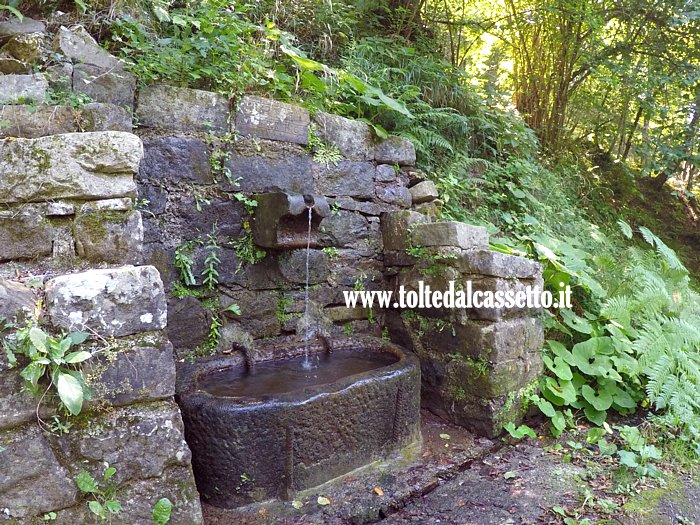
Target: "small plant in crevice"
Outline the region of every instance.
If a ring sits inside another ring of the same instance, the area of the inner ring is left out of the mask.
[[[152,510],[152,517],[154,525],[166,525],[170,520],[172,513],[173,508],[173,504],[170,499],[166,497],[158,500],[155,504]]]
[[[339,256],[339,252],[338,248],[334,247],[325,247],[321,250],[328,256],[329,259],[333,259]]]
[[[238,186],[238,180],[234,180],[230,170],[226,164],[231,156],[230,148],[235,142],[236,136],[233,132],[219,133],[209,132],[207,135],[207,141],[210,147],[210,165],[213,177],[216,182],[221,182],[222,178],[229,182],[230,185],[234,187]]]
[[[3,346],[10,368],[19,365],[18,355],[29,361],[19,374],[24,380],[24,388],[39,398],[37,409],[37,416],[40,426],[51,431],[51,425],[44,422],[39,417],[39,408],[45,397],[52,389],[58,395],[62,407],[71,415],[77,415],[82,411],[83,401],[91,399],[91,392],[78,365],[93,357],[94,353],[80,349],[80,345],[88,339],[88,334],[84,332],[74,332],[58,337],[51,336],[31,320],[25,326],[15,329],[3,338]]]
[[[197,283],[193,273],[194,260],[191,258],[198,241],[190,240],[177,247],[175,253],[174,265],[178,271],[181,282],[186,286],[193,286]]]
[[[229,241],[229,244],[233,246],[235,252],[239,260],[236,271],[238,272],[242,268],[244,263],[256,264],[265,257],[266,252],[255,245],[250,225],[248,221],[244,221],[242,234],[239,238]]]
[[[219,275],[219,272],[217,268],[221,261],[218,254],[219,246],[216,237],[216,224],[212,227],[212,232],[208,234],[206,247],[208,251],[205,261],[204,268],[202,273],[203,277],[203,284],[209,291],[213,291],[219,283],[218,279]]]
[[[315,162],[322,164],[329,168],[331,163],[335,166],[341,161],[343,160],[343,156],[337,146],[332,144],[330,145],[319,137],[317,133],[318,130],[316,124],[310,123],[308,127],[308,150],[313,154],[313,158]]]
[[[76,476],[75,481],[78,488],[88,499],[88,507],[93,514],[102,520],[110,520],[111,516],[121,513],[121,504],[116,498],[117,486],[113,478],[117,471],[117,469],[105,463],[105,471],[98,483],[94,477],[84,470]]]

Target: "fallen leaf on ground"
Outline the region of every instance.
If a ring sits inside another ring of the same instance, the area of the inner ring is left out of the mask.
[[[383,496],[384,494],[384,490],[383,492],[382,488],[377,486],[378,487],[374,487],[374,492],[379,496]]]
[[[322,506],[325,506],[330,505],[330,501],[328,498],[321,496],[319,496],[317,500],[317,503]]]

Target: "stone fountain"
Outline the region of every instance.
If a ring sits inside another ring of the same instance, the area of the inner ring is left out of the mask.
[[[374,461],[387,458],[418,442],[420,438],[420,366],[416,357],[396,345],[368,336],[309,339],[308,262],[307,256],[306,327],[296,338],[270,340],[256,346],[254,364],[242,354],[210,357],[182,365],[178,374],[178,400],[183,416],[197,487],[203,499],[214,506],[230,508],[274,498],[291,499],[297,492],[312,488]],[[318,227],[322,218],[331,214],[326,199],[318,196],[281,193],[259,194],[252,230],[256,245],[275,250],[307,248],[319,246]]]

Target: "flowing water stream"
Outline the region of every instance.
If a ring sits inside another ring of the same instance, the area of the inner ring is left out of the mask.
[[[308,224],[307,237],[306,260],[305,302],[304,316],[305,322],[304,347],[305,351],[303,364],[302,365],[304,369],[308,370],[314,367],[309,358],[309,343],[311,328],[311,322],[309,316],[309,291],[310,271],[309,267],[311,234],[312,228],[312,214],[313,206],[308,206]]]

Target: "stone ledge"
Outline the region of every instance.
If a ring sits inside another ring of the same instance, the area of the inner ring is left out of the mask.
[[[441,222],[425,224],[419,224],[413,227],[411,234],[412,242],[413,246],[447,246],[458,247],[466,250],[487,248],[489,240],[488,232],[485,227],[475,226],[459,222],[452,221],[450,222]]]
[[[265,139],[295,143],[304,145],[308,144],[308,128],[310,121],[309,111],[302,107],[256,96],[244,96],[239,105],[235,118],[235,128],[240,136],[252,136]]]
[[[181,88],[165,85],[153,85],[142,89],[139,94],[136,110],[137,121],[141,127],[156,128],[184,131],[212,131],[225,132],[229,130],[228,118],[229,114],[228,101],[223,97],[215,93],[187,88]]]
[[[165,328],[167,319],[167,306],[162,282],[158,272],[153,266],[127,267],[114,269],[94,270],[57,277],[46,282],[46,300],[50,319],[54,326],[68,330],[79,330],[88,327],[105,336],[123,336]]]
[[[463,272],[505,278],[534,279],[541,275],[542,268],[540,264],[525,258],[521,257],[488,250],[466,251],[455,261],[455,266]]]
[[[107,132],[73,133],[43,137],[35,139],[0,140],[0,202],[5,204],[35,202],[62,199],[79,199],[86,200],[136,196],[136,186],[133,178],[143,154],[141,141],[136,135],[123,132],[107,131]]]

